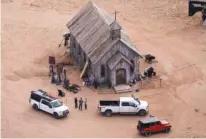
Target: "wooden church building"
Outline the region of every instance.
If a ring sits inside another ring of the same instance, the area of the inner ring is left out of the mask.
[[[70,56],[74,58],[76,62],[79,66],[81,71],[82,71],[81,76],[86,76],[92,81],[97,81],[100,85],[105,83],[114,86],[122,84],[127,84],[133,79],[138,77],[139,73],[139,59],[142,57],[134,45],[130,41],[128,36],[127,36],[122,28],[115,19],[110,16],[105,12],[90,1],[72,18],[67,25],[70,33]]]

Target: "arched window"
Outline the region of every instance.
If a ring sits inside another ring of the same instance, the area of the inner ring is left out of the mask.
[[[130,75],[133,75],[134,71],[134,61],[132,60],[129,61],[133,64],[131,65],[130,66]]]
[[[101,77],[105,77],[105,66],[103,65],[101,65]]]

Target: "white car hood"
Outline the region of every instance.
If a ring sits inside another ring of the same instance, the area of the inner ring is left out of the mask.
[[[148,102],[146,101],[140,100],[140,106],[141,108],[145,108],[148,107]]]
[[[63,111],[68,110],[68,107],[64,105],[62,105],[62,106],[54,108],[56,112],[57,111]]]

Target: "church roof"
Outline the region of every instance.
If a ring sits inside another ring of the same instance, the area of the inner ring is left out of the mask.
[[[68,22],[67,26],[70,31],[70,32],[76,39],[76,40],[80,45],[83,50],[87,55],[91,61],[92,63],[96,63],[107,51],[109,51],[114,44],[119,41],[123,42],[128,47],[137,54],[141,56],[139,52],[136,47],[132,44],[129,38],[123,30],[121,26],[110,16],[104,11],[98,7],[91,1],[90,1]],[[110,36],[110,33],[111,29],[120,29],[121,27],[121,38],[116,39],[112,40]]]

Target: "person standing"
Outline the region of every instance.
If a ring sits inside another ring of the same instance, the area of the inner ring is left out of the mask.
[[[98,81],[94,80],[94,86],[96,90],[97,88],[97,82]]]
[[[68,41],[70,36],[69,32],[68,34],[65,34],[64,37],[64,46],[66,47],[68,45]]]
[[[85,111],[87,108],[87,98],[85,98],[84,105],[85,107]]]
[[[60,70],[59,68],[60,72],[60,81],[61,83],[64,78],[63,67],[63,66],[61,63],[59,66]]]
[[[75,104],[75,108],[78,108],[78,101],[76,96],[74,99]]]
[[[69,88],[69,80],[65,79],[64,78],[63,87],[68,90]]]
[[[59,63],[57,66],[57,78],[59,84],[61,81],[61,71]]]
[[[54,74],[54,69],[52,68],[54,68],[52,64],[50,64],[49,69],[49,76],[53,76]]]
[[[79,110],[82,110],[83,101],[82,98],[80,98],[79,103]]]
[[[56,78],[55,80],[54,73],[51,77],[51,83],[54,84],[56,83]]]
[[[68,79],[67,78],[66,75],[67,77],[67,72],[65,68],[63,69],[64,79]]]
[[[65,95],[65,94],[62,90],[58,89],[57,88],[58,92],[58,96],[64,97]]]

